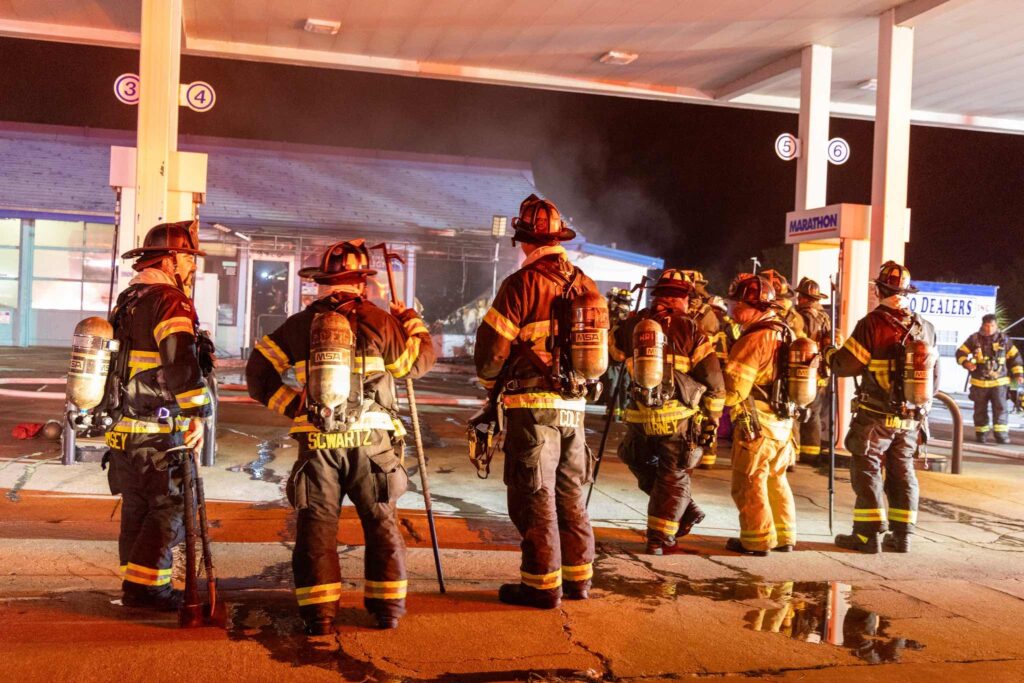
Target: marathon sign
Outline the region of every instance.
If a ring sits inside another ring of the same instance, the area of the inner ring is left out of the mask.
[[[870,218],[870,206],[844,203],[802,211],[789,212],[786,216],[786,244],[793,244],[810,241],[834,240],[839,238],[864,239],[868,238],[868,229]]]

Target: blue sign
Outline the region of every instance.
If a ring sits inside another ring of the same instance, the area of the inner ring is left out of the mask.
[[[788,224],[787,232],[789,236],[812,234],[836,231],[839,225],[839,212],[807,217],[791,219]]]

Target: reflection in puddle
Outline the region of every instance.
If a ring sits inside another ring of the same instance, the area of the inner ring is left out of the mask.
[[[730,601],[742,603],[753,608],[744,617],[746,628],[757,631],[777,633],[805,642],[830,644],[846,648],[859,658],[870,664],[899,662],[903,650],[921,650],[924,646],[916,641],[888,635],[889,619],[851,604],[853,589],[849,584],[837,582],[766,582],[753,579],[721,579],[706,581],[677,581],[653,582],[623,577],[612,572],[598,572],[595,576],[595,587],[651,605],[682,597],[699,597],[716,601]]]
[[[257,458],[243,465],[237,465],[227,468],[230,472],[238,472],[243,471],[249,474],[251,479],[275,484],[283,482],[283,477],[266,465],[275,459],[274,449],[280,446],[275,440],[260,441],[257,447]]]

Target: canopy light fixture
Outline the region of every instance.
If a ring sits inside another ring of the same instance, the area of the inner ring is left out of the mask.
[[[600,56],[599,61],[604,64],[617,65],[627,65],[635,61],[640,56],[636,53],[634,53],[619,51],[609,51]]]
[[[507,229],[508,220],[507,216],[495,215],[492,218],[491,233],[493,237],[500,238],[504,236]]]
[[[332,35],[337,35],[340,29],[341,21],[334,21],[310,18],[307,18],[304,27],[304,31],[315,34]]]

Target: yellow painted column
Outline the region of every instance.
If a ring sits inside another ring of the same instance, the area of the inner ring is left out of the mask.
[[[161,222],[187,219],[191,213],[181,214],[180,202],[169,202],[168,194],[172,160],[177,147],[181,40],[182,28],[182,0],[142,0],[139,75],[140,79],[137,132],[134,223],[131,227],[135,237],[135,244],[139,244],[149,228]]]

